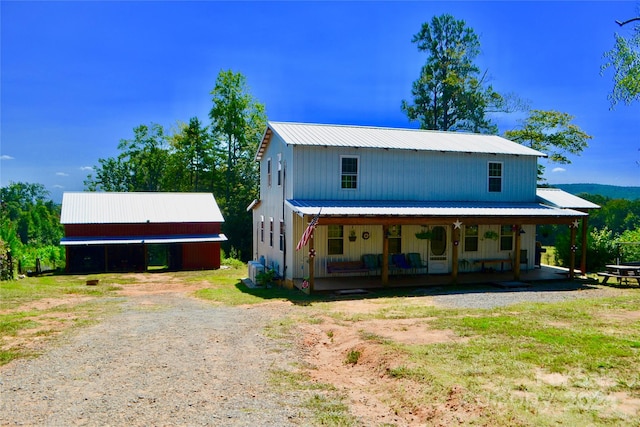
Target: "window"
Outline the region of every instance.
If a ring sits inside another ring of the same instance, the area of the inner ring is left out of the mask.
[[[284,224],[284,220],[280,220],[280,226],[279,243],[279,247],[280,251],[284,251],[284,231],[285,227]]]
[[[270,218],[270,241],[269,245],[272,247],[273,247],[273,243],[274,223],[273,218]]]
[[[502,192],[502,163],[498,162],[489,162],[488,167],[488,188],[489,192]]]
[[[393,225],[389,227],[389,231],[388,235],[389,239],[389,244],[388,246],[389,254],[397,254],[402,253],[401,234],[401,225]]]
[[[466,225],[464,233],[464,252],[474,252],[478,251],[478,225]]]
[[[271,187],[272,183],[272,171],[271,160],[269,157],[267,160],[267,183],[268,187]]]
[[[328,225],[328,255],[343,255],[343,225]]]
[[[358,173],[358,157],[353,157],[341,156],[341,189],[357,189]]]
[[[280,186],[282,185],[282,154],[278,152],[277,176],[277,185]]]
[[[502,225],[500,231],[500,251],[509,251],[513,249],[513,235],[514,237],[513,227],[510,225]]]
[[[260,241],[263,242],[264,242],[264,216],[261,216],[260,227]]]

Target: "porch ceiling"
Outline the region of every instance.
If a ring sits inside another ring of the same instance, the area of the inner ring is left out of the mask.
[[[321,212],[319,224],[339,223],[344,224],[439,224],[446,222],[459,220],[466,224],[568,224],[589,214],[575,210],[559,208],[537,203],[439,202],[417,201],[384,201],[308,200],[292,199],[285,202],[296,214],[314,216]]]

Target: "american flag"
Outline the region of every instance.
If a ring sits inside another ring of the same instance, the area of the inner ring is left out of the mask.
[[[320,214],[320,211],[311,221],[308,225],[296,247],[296,250],[299,250],[307,244],[309,239],[312,235],[318,222]]]

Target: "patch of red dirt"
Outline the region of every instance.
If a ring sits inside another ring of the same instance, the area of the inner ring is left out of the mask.
[[[464,391],[460,389],[452,390],[446,402],[421,405],[423,385],[409,379],[395,377],[389,373],[411,363],[381,343],[388,341],[409,344],[429,344],[450,342],[461,340],[452,331],[429,328],[429,319],[393,319],[350,322],[338,322],[327,316],[321,318],[321,323],[299,325],[301,342],[306,361],[310,367],[310,376],[315,381],[332,385],[347,395],[351,412],[366,425],[390,424],[400,426],[422,426],[429,421],[429,425],[449,425],[449,421],[464,422],[474,418],[484,409],[484,405],[463,400]],[[349,352],[360,352],[356,363],[346,363]]]

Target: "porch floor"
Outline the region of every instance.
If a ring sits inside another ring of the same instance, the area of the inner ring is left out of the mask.
[[[336,275],[332,277],[315,278],[314,292],[356,289],[374,289],[383,287],[380,275],[358,276],[344,276]],[[441,285],[451,285],[451,274],[403,274],[389,276],[388,287],[413,287]],[[507,286],[514,285],[513,271],[507,271],[459,273],[457,284],[503,284]],[[522,270],[519,282],[526,283],[554,280],[566,280],[568,276],[568,269],[543,265],[543,267],[529,270]],[[581,273],[575,270],[576,277]]]

